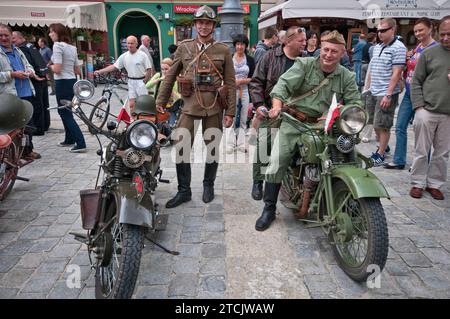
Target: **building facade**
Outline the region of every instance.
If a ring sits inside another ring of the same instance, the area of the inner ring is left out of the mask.
[[[145,34],[152,37],[152,41],[151,45],[154,52],[153,56],[156,68],[158,70],[161,60],[169,55],[168,46],[172,44],[176,44],[185,39],[195,36],[195,31],[192,27],[192,15],[195,10],[202,5],[206,4],[212,7],[216,12],[220,11],[223,1],[170,1],[166,0],[154,1],[131,1],[105,0],[105,6],[108,28],[108,37],[109,51],[111,56],[117,57],[126,50],[126,44],[125,40],[127,36],[132,35],[139,37]],[[258,4],[258,0],[240,1],[245,13],[244,22],[251,44],[257,43],[257,30]],[[215,33],[220,36],[220,23]]]

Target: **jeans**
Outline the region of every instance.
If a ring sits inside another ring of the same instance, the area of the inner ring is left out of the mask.
[[[393,159],[393,162],[398,165],[406,165],[407,143],[407,131],[408,125],[410,121],[414,115],[414,113],[410,96],[410,92],[406,91],[403,99],[399,108],[397,116],[396,129],[396,142],[395,151]]]
[[[361,72],[362,62],[360,61],[354,61],[354,68],[356,75],[356,80],[357,86],[361,86]]]
[[[64,126],[65,132],[65,143],[76,143],[79,148],[85,148],[86,144],[82,133],[80,129],[73,116],[72,110],[65,108],[63,109],[58,109],[58,112],[62,120]],[[73,90],[73,86],[77,79],[63,79],[61,80],[55,80],[55,84],[56,96],[58,106],[64,105],[61,102],[63,99],[71,101],[74,95]]]

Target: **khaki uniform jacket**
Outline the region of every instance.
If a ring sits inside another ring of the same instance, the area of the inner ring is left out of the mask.
[[[159,106],[165,106],[171,95],[173,86],[178,75],[183,75],[192,80],[195,85],[194,73],[197,62],[191,64],[191,61],[195,59],[199,52],[196,39],[191,39],[181,42],[175,53],[174,63],[168,71],[165,78],[160,87],[156,103]],[[228,46],[222,43],[215,43],[214,46],[210,45],[205,52],[213,63],[224,79],[224,84],[228,85],[228,94],[227,99],[229,107],[224,114],[234,117],[236,106],[236,96],[235,73],[231,54]],[[183,113],[193,116],[205,117],[223,112],[218,100],[214,103],[218,92],[202,92],[197,95],[201,95],[203,104],[206,108],[202,107],[196,94],[193,91],[190,97],[182,97],[184,102]],[[200,67],[204,67],[210,68],[215,87],[221,87],[222,81],[213,68],[206,57],[203,54],[198,60]],[[190,64],[192,66],[187,70]]]
[[[333,73],[328,75],[329,83],[314,93],[296,102],[295,105],[297,109],[312,117],[319,117],[326,114],[331,104],[334,92],[336,95],[337,102],[342,104],[362,107],[362,100],[355,79],[355,74],[339,64]],[[319,57],[314,58],[297,58],[293,66],[281,76],[270,94],[272,98],[276,98],[287,104],[296,97],[303,95],[318,86],[325,77],[320,67]]]

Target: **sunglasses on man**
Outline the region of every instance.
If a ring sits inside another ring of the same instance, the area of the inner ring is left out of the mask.
[[[377,32],[380,33],[384,33],[392,29],[392,27],[388,27],[390,28],[382,29],[378,29]]]
[[[293,31],[292,33],[286,35],[286,39],[288,39],[295,35],[295,34],[300,33],[306,33],[306,29],[302,27],[298,27],[296,31],[297,32]]]

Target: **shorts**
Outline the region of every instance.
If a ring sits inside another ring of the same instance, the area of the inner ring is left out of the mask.
[[[148,91],[146,87],[145,86],[145,82],[144,84],[143,80],[136,80],[128,79],[128,95],[130,99],[136,99],[138,96],[143,95],[148,95]]]
[[[390,129],[393,125],[396,107],[398,106],[398,102],[399,94],[392,94],[391,102],[391,106],[386,109],[381,109],[380,104],[384,96],[374,96],[366,100],[368,104],[367,106],[370,110],[370,108],[374,107],[374,115],[373,124],[374,128],[383,129]]]

